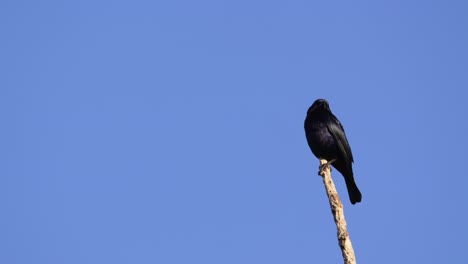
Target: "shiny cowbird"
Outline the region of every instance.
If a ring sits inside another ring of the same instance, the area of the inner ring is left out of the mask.
[[[325,99],[317,99],[308,110],[304,125],[308,145],[315,156],[320,159],[324,159],[343,175],[345,180],[350,200],[352,204],[354,204],[361,201],[362,196],[354,180],[352,165],[354,161],[350,146],[346,137],[343,126],[330,109],[329,104]]]

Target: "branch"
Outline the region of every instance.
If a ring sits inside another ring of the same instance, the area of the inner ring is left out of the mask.
[[[318,173],[322,176],[326,190],[329,200],[331,209],[337,229],[337,233],[339,245],[341,249],[344,260],[344,264],[356,264],[356,260],[354,252],[350,238],[348,232],[345,218],[342,203],[338,194],[334,183],[331,177],[331,171],[330,166],[325,166],[325,168]],[[321,159],[320,164],[322,165],[327,163],[327,160]]]

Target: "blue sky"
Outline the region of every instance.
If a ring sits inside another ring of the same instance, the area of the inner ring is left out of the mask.
[[[341,263],[341,256],[336,239],[336,232],[321,179],[317,175],[318,161],[308,149],[302,125],[308,107],[316,98],[326,98],[345,127],[355,158],[354,175],[363,195],[362,204],[350,205],[341,175],[332,172],[342,199],[358,263],[460,263],[465,260],[468,214],[466,208],[468,179],[464,167],[467,155],[468,22],[466,1],[212,1],[180,1],[1,1],[0,6],[0,72],[0,119],[2,123],[0,146],[0,263],[18,264],[147,263]]]

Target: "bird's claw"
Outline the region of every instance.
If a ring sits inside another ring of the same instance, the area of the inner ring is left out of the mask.
[[[328,168],[330,168],[330,172],[332,170],[331,165],[332,163],[336,161],[336,159],[331,159],[333,160],[328,161],[325,163],[319,165],[319,170],[318,175],[321,176],[322,176],[322,173]]]

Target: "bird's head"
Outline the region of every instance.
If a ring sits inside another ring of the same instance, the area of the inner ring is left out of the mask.
[[[312,112],[319,111],[330,111],[330,109],[328,101],[324,99],[317,99],[308,110],[308,114]]]

